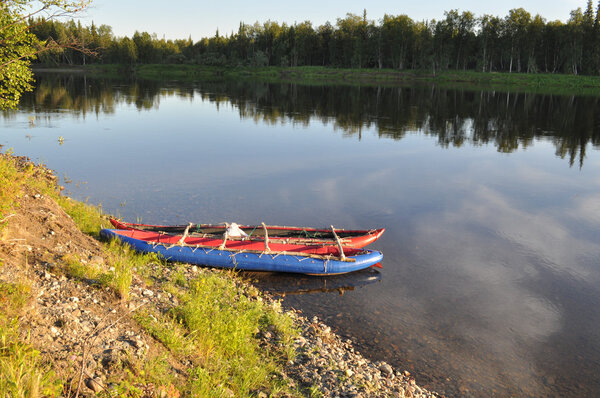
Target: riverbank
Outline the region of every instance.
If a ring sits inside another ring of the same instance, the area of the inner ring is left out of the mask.
[[[513,91],[537,93],[583,95],[598,95],[600,91],[600,76],[581,76],[558,74],[537,74],[459,71],[445,71],[434,73],[430,71],[379,69],[343,69],[320,67],[273,67],[237,68],[215,67],[181,64],[172,65],[158,64],[141,64],[132,66],[118,65],[88,65],[83,68],[87,71],[104,76],[115,77],[127,75],[143,79],[158,80],[194,81],[228,79],[254,80],[277,83],[293,83],[309,85],[350,85],[373,86],[394,86],[423,83],[434,84],[448,88],[479,90]],[[53,68],[37,69],[51,72]],[[79,72],[82,67],[72,68]],[[57,68],[64,72],[65,68]]]
[[[51,171],[24,158],[0,153],[0,276],[0,338],[11,343],[0,353],[0,396],[7,396],[90,396],[107,390],[112,395],[177,397],[184,396],[247,397],[346,396],[362,397],[415,396],[429,397],[436,395],[418,387],[408,372],[401,372],[382,362],[371,362],[355,351],[350,341],[343,341],[318,319],[306,319],[297,311],[282,311],[280,302],[261,292],[233,272],[165,263],[156,257],[137,254],[114,242],[100,242],[97,237],[100,227],[109,223],[98,209],[60,195],[56,177]]]

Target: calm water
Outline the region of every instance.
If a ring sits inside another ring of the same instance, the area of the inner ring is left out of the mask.
[[[597,396],[600,392],[600,153],[600,98],[443,90],[429,86],[394,88],[322,87],[222,82],[188,84],[108,81],[68,75],[41,75],[37,91],[23,100],[20,110],[0,115],[0,144],[55,168],[72,196],[102,204],[105,210],[127,219],[156,223],[212,222],[265,223],[356,228],[387,227],[387,232],[372,247],[384,251],[383,269],[332,278],[311,278],[272,274],[248,274],[261,287],[283,296],[285,304],[324,318],[339,333],[357,342],[362,353],[412,371],[419,383],[448,395],[501,396]]]

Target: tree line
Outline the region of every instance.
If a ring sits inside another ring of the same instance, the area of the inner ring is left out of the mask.
[[[523,8],[513,9],[504,17],[485,15],[477,17],[470,11],[447,10],[441,20],[416,21],[406,15],[386,15],[379,21],[369,20],[365,9],[362,16],[348,13],[345,18],[338,18],[334,26],[329,22],[316,27],[309,21],[289,25],[270,21],[250,25],[241,22],[237,31],[223,36],[218,30],[214,36],[194,42],[191,38],[179,40],[167,40],[146,32],[137,32],[131,37],[115,37],[110,26],[83,26],[79,23],[32,18],[28,21],[30,29],[41,41],[51,39],[57,42],[77,42],[90,52],[80,52],[67,47],[41,53],[37,61],[46,64],[63,64],[116,63],[125,64],[148,63],[185,63],[215,66],[324,66],[350,68],[424,69],[436,72],[450,69],[488,72],[557,73],[600,75],[600,0],[595,8],[592,0],[588,0],[585,9],[572,10],[566,22],[548,21],[539,15],[533,16]]]

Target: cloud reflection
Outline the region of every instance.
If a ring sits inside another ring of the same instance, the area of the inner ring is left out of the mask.
[[[600,248],[597,243],[584,239],[573,232],[573,224],[564,220],[564,214],[556,214],[547,209],[525,210],[519,207],[515,200],[483,184],[469,190],[469,196],[462,200],[458,209],[448,209],[439,214],[429,214],[416,221],[415,242],[429,242],[425,251],[426,261],[434,263],[444,259],[432,282],[435,287],[448,284],[454,287],[443,290],[442,297],[453,305],[452,315],[433,312],[451,329],[451,333],[476,346],[473,351],[488,359],[465,358],[455,347],[447,346],[447,355],[453,356],[463,380],[474,379],[473,369],[477,369],[478,383],[496,383],[527,387],[529,393],[540,393],[543,387],[540,383],[535,357],[530,355],[553,335],[561,331],[564,318],[558,305],[553,302],[552,293],[539,287],[550,279],[566,277],[579,283],[596,283],[597,271],[585,259],[600,257]],[[566,213],[573,217],[583,217],[598,213],[599,196],[591,196],[579,199]],[[468,321],[457,322],[449,317],[457,317]]]

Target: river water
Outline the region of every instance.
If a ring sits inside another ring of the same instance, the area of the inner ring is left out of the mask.
[[[55,169],[70,196],[97,204],[126,220],[152,223],[225,222],[358,228],[386,227],[386,233],[370,247],[384,252],[383,269],[327,278],[254,273],[245,275],[262,288],[283,297],[284,304],[325,319],[339,334],[353,340],[363,354],[410,371],[420,384],[450,396],[597,396],[600,392],[600,116],[600,97],[585,97],[441,89],[434,86],[380,87],[309,86],[229,81],[188,83],[105,80],[78,75],[39,75],[36,91],[24,98],[19,110],[0,114],[0,144]]]

